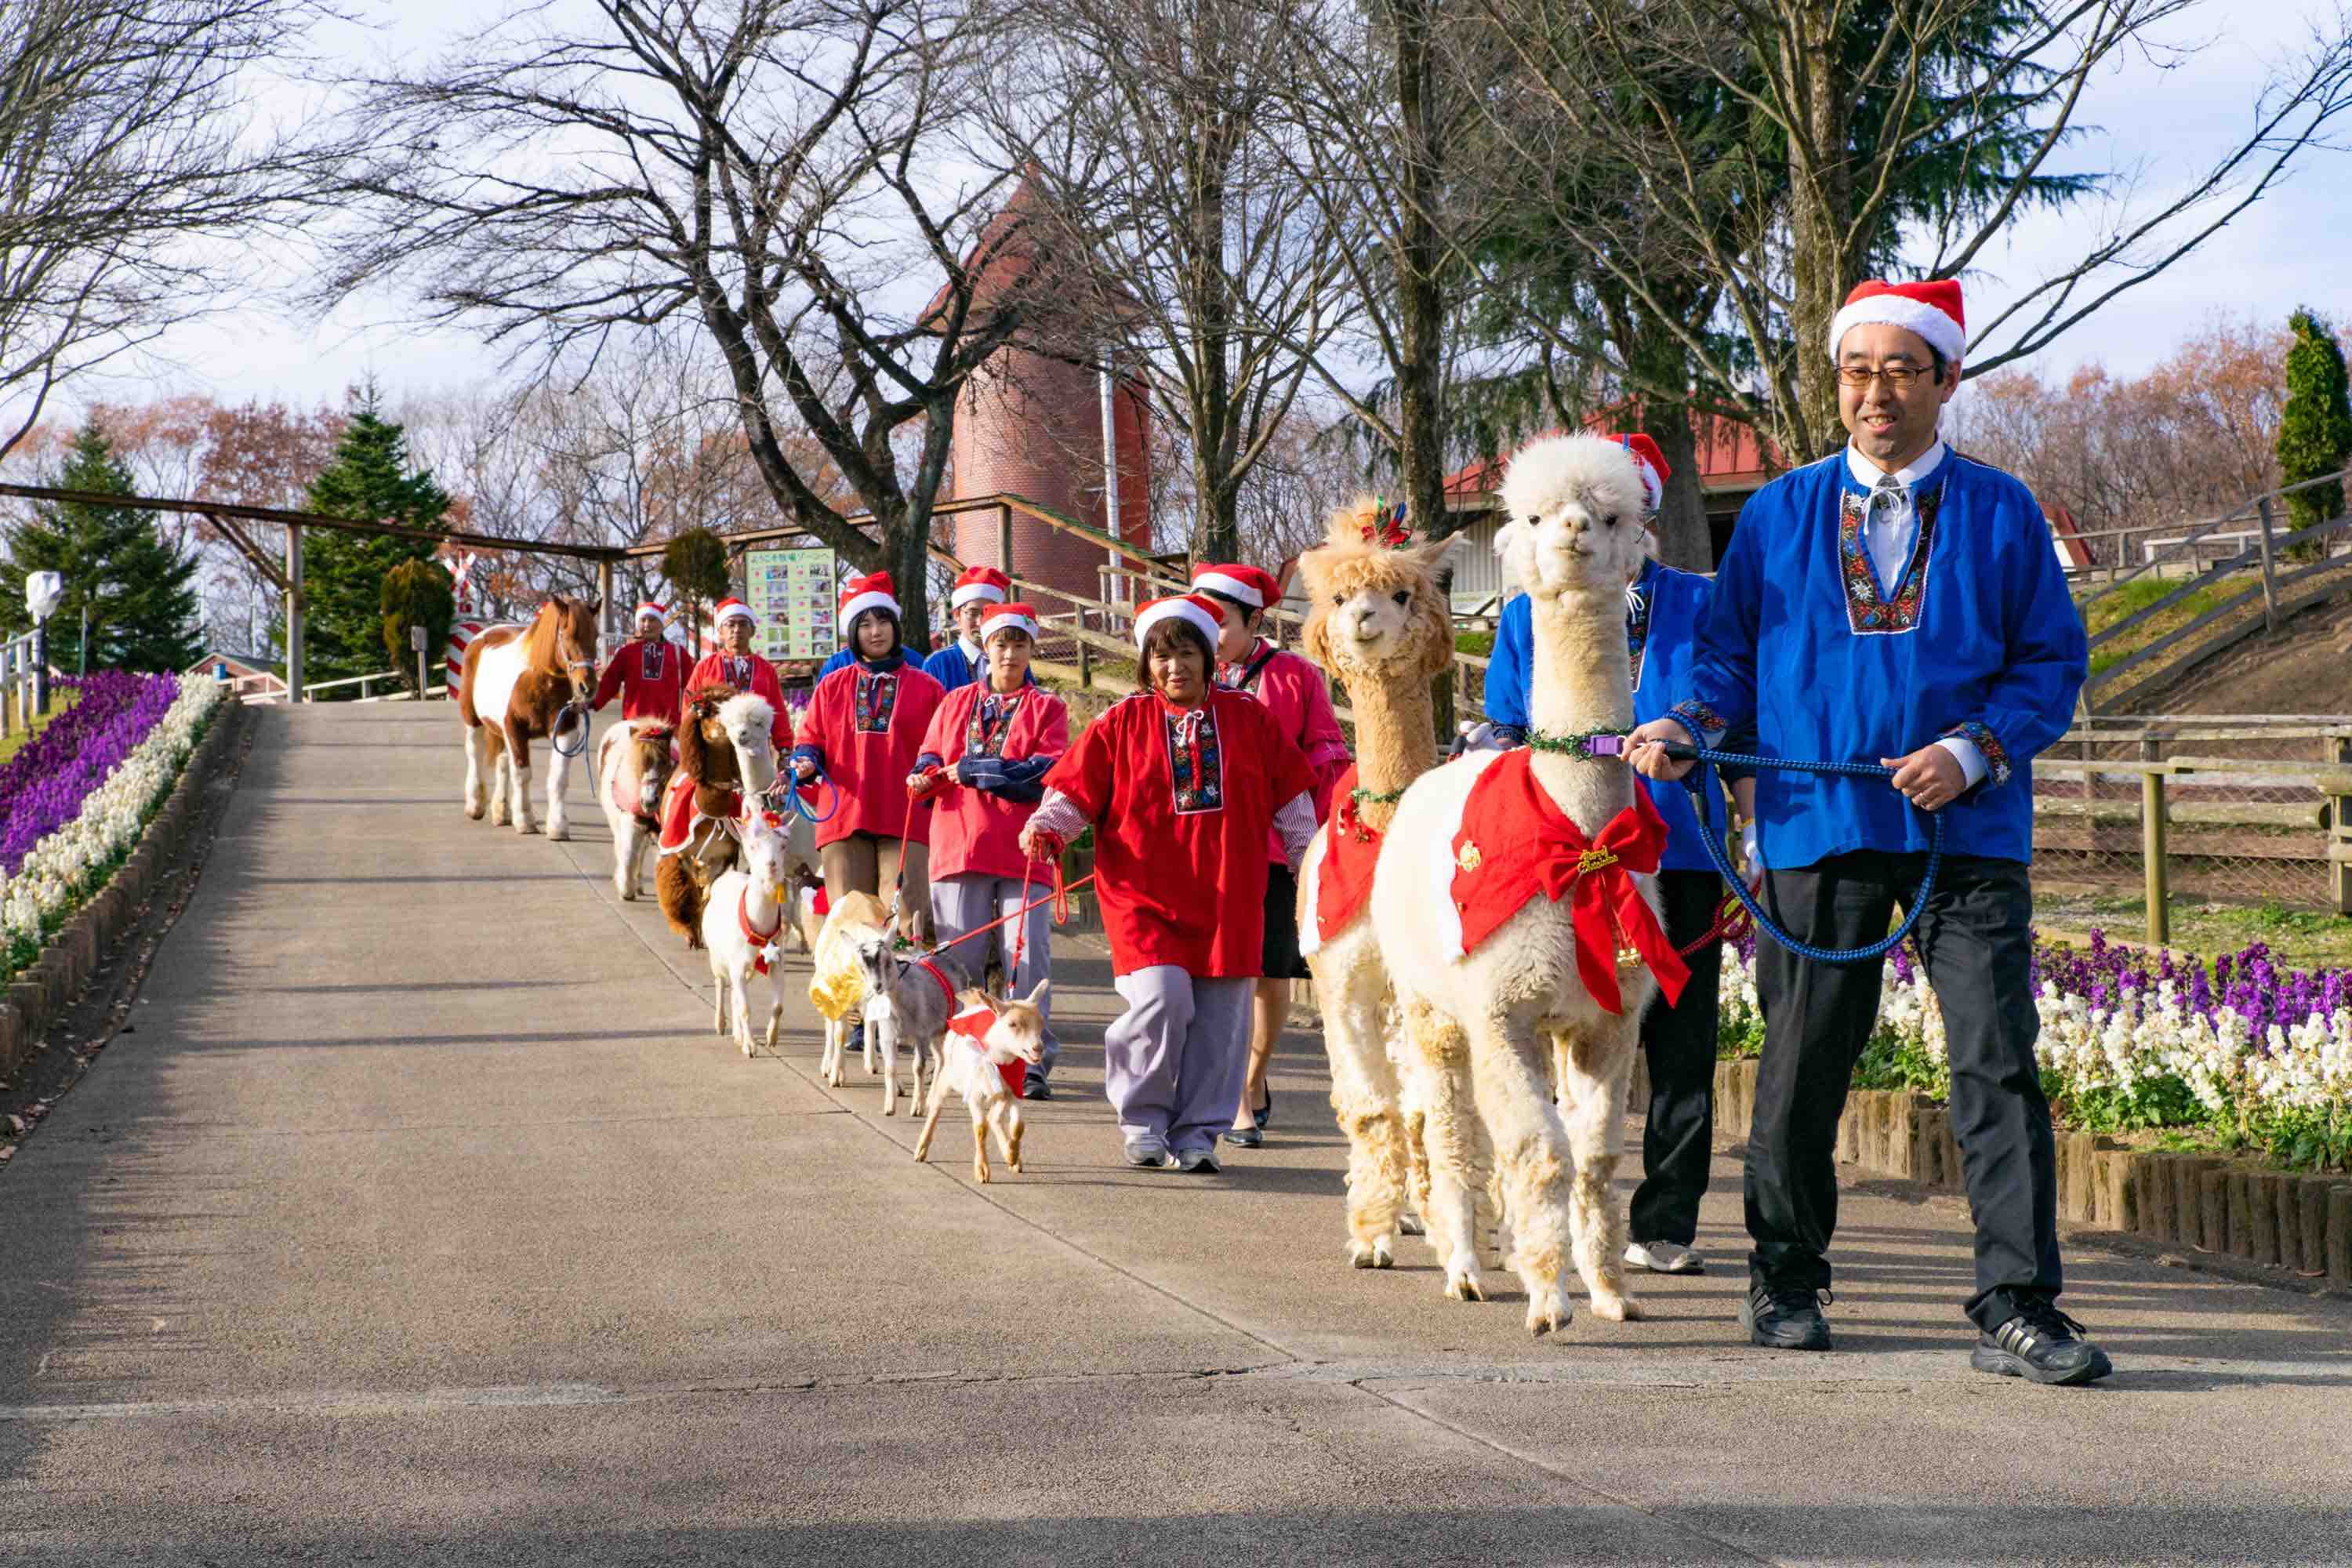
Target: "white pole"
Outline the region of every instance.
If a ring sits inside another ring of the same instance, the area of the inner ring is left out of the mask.
[[[1098,376],[1098,397],[1104,456],[1107,531],[1115,539],[1123,538],[1113,383],[1110,371],[1106,367]],[[1112,600],[1124,603],[1127,579],[1114,575]],[[1123,565],[1120,552],[1115,548],[1108,551],[1108,564],[1115,573]]]

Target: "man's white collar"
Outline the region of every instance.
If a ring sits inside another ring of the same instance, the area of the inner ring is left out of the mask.
[[[959,637],[959,645],[970,662],[977,664],[982,660],[983,652],[980,644],[968,637]]]
[[[1948,454],[1948,446],[1939,437],[1927,451],[1910,464],[1891,476],[1906,488],[1915,487],[1935,470]],[[1885,471],[1861,452],[1850,442],[1846,451],[1849,471],[1856,481],[1866,489],[1874,487]]]

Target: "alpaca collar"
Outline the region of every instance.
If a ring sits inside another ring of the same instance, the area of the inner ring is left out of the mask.
[[[1582,760],[1622,759],[1628,731],[1615,729],[1602,729],[1561,734],[1553,734],[1531,728],[1527,731],[1527,745],[1535,752],[1566,755]]]

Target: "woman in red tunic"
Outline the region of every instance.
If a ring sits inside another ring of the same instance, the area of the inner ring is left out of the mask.
[[[1091,725],[1046,778],[1047,795],[1021,834],[1023,854],[1054,855],[1089,823],[1095,825],[1097,887],[1118,989],[1129,1009],[1105,1032],[1106,1089],[1118,1112],[1129,1164],[1215,1173],[1215,1138],[1231,1121],[1246,1059],[1250,996],[1260,968],[1268,827],[1278,830],[1294,870],[1316,828],[1309,767],[1260,703],[1209,682],[1220,616],[1209,600],[1187,595],[1151,602],[1137,614],[1136,631],[1150,689],[1121,700]]]
[[[939,683],[908,658],[900,644],[899,605],[887,573],[851,578],[840,595],[839,624],[857,658],[818,681],[800,726],[793,756],[793,771],[803,783],[825,775],[836,791],[828,818],[815,826],[815,837],[829,899],[835,902],[853,890],[883,896],[887,888],[899,888],[898,927],[909,941],[920,941],[929,923],[927,866],[931,809],[909,802],[904,782],[913,769],[925,733],[943,695]]]
[[[976,630],[984,664],[978,679],[949,691],[931,721],[908,788],[912,795],[934,800],[929,842],[930,902],[936,941],[950,944],[996,921],[1009,921],[956,950],[968,969],[982,970],[992,949],[1001,955],[1008,989],[1024,996],[1049,975],[1049,921],[1045,900],[1054,873],[1051,860],[1027,861],[1018,843],[1021,826],[1045,793],[1043,778],[1068,748],[1068,711],[1061,698],[1028,679],[1039,624],[1033,606],[1015,602],[989,605]],[[1058,1039],[1048,1027],[1041,1062],[1027,1070],[1024,1098],[1051,1099],[1047,1078],[1058,1053]]]
[[[1280,601],[1280,586],[1272,574],[1246,564],[1203,564],[1192,573],[1193,591],[1219,605],[1222,615],[1216,677],[1218,683],[1254,697],[1268,709],[1280,731],[1305,754],[1313,773],[1318,823],[1328,816],[1334,786],[1351,763],[1344,733],[1337,721],[1324,672],[1302,656],[1278,648],[1259,634],[1266,610]],[[1308,976],[1297,923],[1297,884],[1276,840],[1269,834],[1261,977],[1255,986],[1248,1064],[1240,1101],[1226,1141],[1245,1147],[1259,1147],[1273,1108],[1266,1069],[1289,1013],[1293,981]]]

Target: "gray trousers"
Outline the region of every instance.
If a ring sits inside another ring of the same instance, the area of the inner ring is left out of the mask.
[[[1105,1030],[1106,1085],[1124,1137],[1158,1136],[1175,1152],[1213,1148],[1219,1133],[1232,1126],[1247,1065],[1254,978],[1196,979],[1178,965],[1154,965],[1115,977],[1115,986],[1129,1008]]]
[[[1033,900],[1040,900],[1025,916],[956,947],[952,956],[962,971],[976,976],[984,971],[992,952],[997,955],[1013,997],[1023,997],[1049,974],[1051,912],[1047,889],[1035,889],[1020,879],[966,873],[931,881],[929,890],[935,942],[942,947],[994,921],[1004,920]],[[1030,1076],[1045,1079],[1058,1057],[1059,1041],[1049,1026],[1045,1038],[1043,1061]],[[1013,948],[1016,928],[1024,928],[1020,964],[1013,963]],[[1050,1021],[1052,998],[1049,991],[1041,1009]]]

